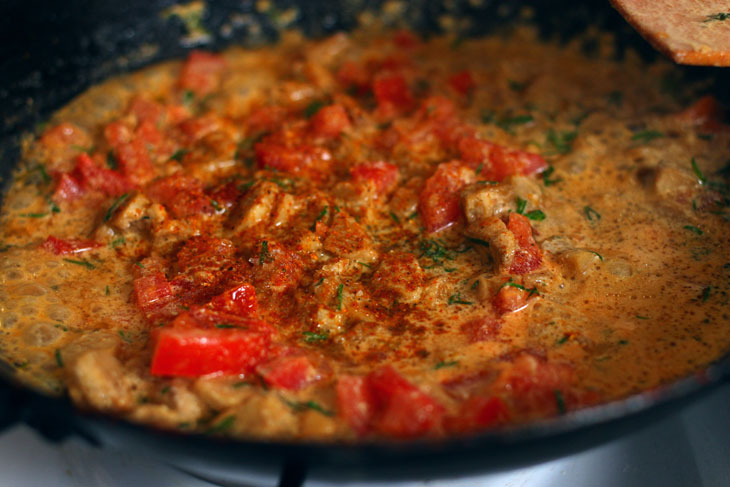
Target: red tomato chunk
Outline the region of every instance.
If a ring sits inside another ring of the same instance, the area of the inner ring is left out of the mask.
[[[41,247],[56,255],[64,255],[84,252],[101,246],[101,244],[97,242],[89,240],[73,239],[60,239],[50,235]]]
[[[450,226],[461,218],[460,199],[460,190],[474,180],[474,172],[463,164],[457,161],[440,164],[435,172],[426,182],[425,187],[419,196],[419,211],[426,227],[429,232],[435,232]]]
[[[350,172],[355,182],[373,182],[377,192],[381,194],[389,192],[396,185],[398,178],[398,168],[396,165],[381,161],[370,163],[357,165],[351,168]]]

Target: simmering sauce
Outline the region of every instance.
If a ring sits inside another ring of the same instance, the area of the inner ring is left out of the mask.
[[[728,164],[730,137],[715,99],[665,89],[673,69],[662,63],[647,65],[630,54],[619,63],[607,52],[587,56],[576,47],[540,42],[529,31],[456,43],[447,37],[424,40],[407,31],[383,34],[357,33],[310,41],[290,34],[277,45],[254,50],[234,48],[219,54],[195,51],[184,61],[165,63],[94,86],[57,113],[41,133],[29,142],[3,205],[0,264],[0,347],[23,380],[51,394],[67,393],[80,406],[159,427],[244,437],[356,440],[371,437],[440,436],[533,421],[651,389],[694,372],[722,356],[730,348]]]

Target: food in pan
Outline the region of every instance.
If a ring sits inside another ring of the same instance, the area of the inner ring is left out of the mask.
[[[600,49],[588,56],[575,45],[562,46],[537,40],[530,31],[476,40],[422,39],[407,30],[386,34],[356,33],[312,41],[289,35],[279,45],[253,50],[237,48],[218,54],[195,50],[182,62],[165,63],[94,86],[56,114],[27,146],[3,206],[0,311],[2,354],[24,380],[50,393],[67,393],[78,406],[162,428],[249,438],[355,441],[455,435],[535,421],[654,388],[694,372],[726,353],[730,344],[728,285],[730,255],[727,168],[730,140],[716,100],[698,93],[666,89],[675,72],[666,63],[645,64],[630,54],[619,63]]]

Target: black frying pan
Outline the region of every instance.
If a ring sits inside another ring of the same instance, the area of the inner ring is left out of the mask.
[[[41,396],[15,382],[11,366],[0,370],[5,378],[0,384],[0,427],[22,420],[53,440],[77,434],[96,444],[118,446],[148,452],[183,469],[214,478],[254,483],[256,475],[283,470],[280,485],[301,485],[309,467],[324,467],[340,478],[367,477],[385,479],[459,477],[471,471],[505,469],[571,453],[622,435],[673,411],[730,378],[730,353],[713,365],[672,384],[619,401],[570,413],[561,417],[508,429],[437,441],[421,440],[343,445],[230,440],[178,434],[75,411],[68,400]],[[0,175],[6,180],[19,156],[19,134],[30,131],[47,116],[90,85],[112,75],[164,59],[183,56],[188,48],[179,40],[186,33],[181,21],[161,18],[159,12],[175,2],[162,0],[127,0],[119,2],[68,0],[14,0],[0,4]],[[530,2],[485,0],[478,8],[463,0],[447,12],[473,18],[473,27],[462,35],[469,36],[496,31],[519,18],[518,9],[529,3],[535,11],[534,21],[544,36],[568,41],[592,25],[615,33],[618,56],[629,46],[648,59],[657,54],[604,2],[550,0]],[[275,2],[280,9],[300,3],[300,14],[296,23],[306,34],[316,36],[354,27],[357,13],[366,8],[376,8],[383,2],[362,0],[336,1]],[[226,37],[216,33],[205,47],[216,50],[232,43],[257,44],[277,39],[271,15],[256,12],[253,0],[210,2],[204,24],[215,34],[233,12],[252,14],[262,25],[261,35],[254,38],[245,26],[234,27]],[[425,35],[438,31],[437,18],[447,11],[440,1],[407,2],[407,23]],[[683,82],[711,77],[710,90],[727,105],[730,101],[729,71],[695,67],[682,69]],[[583,46],[587,56],[596,44],[587,39]],[[150,53],[141,46],[158,46]]]

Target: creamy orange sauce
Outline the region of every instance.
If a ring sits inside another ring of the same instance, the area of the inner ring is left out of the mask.
[[[727,286],[730,261],[726,180],[722,170],[730,153],[728,127],[683,111],[698,96],[666,93],[660,87],[673,68],[661,63],[646,65],[630,54],[620,63],[601,56],[589,59],[576,48],[536,41],[530,32],[519,31],[510,38],[487,38],[455,44],[447,38],[393,42],[393,35],[352,34],[313,42],[289,35],[278,45],[257,50],[231,49],[222,54],[226,66],[207,94],[193,94],[180,81],[181,63],[166,63],[95,86],[55,114],[48,127],[71,122],[77,129],[59,145],[46,134],[30,141],[3,205],[0,265],[0,317],[2,354],[24,380],[52,394],[67,391],[80,406],[163,427],[250,437],[352,439],[362,436],[440,435],[528,421],[623,397],[686,376],[726,354],[730,345]],[[174,317],[245,281],[255,288],[260,318],[276,330],[275,344],[295,348],[316,366],[316,378],[300,388],[268,386],[264,369],[191,378],[149,372],[159,330],[174,327]],[[136,131],[142,118],[128,107],[139,96],[168,108],[157,127],[165,141],[146,146],[153,173],[114,195],[91,187],[73,200],[58,198],[59,177],[74,172],[80,154],[88,151],[99,168],[118,155],[105,127],[116,121]],[[360,433],[343,410],[340,376],[365,377],[388,364],[432,401],[423,415],[436,417],[403,429],[384,420],[394,406],[385,399]],[[429,232],[423,194],[439,164],[460,163],[459,219],[445,228]],[[183,278],[211,290],[191,296],[176,288],[174,310],[153,319],[141,311],[135,281],[154,265],[171,282]],[[487,177],[494,155],[470,162],[460,139],[485,140],[511,151],[542,156],[544,163],[537,172]],[[267,166],[267,141],[286,128],[328,155],[313,157],[325,169],[289,170]],[[185,275],[180,252],[194,235],[226,240],[234,249],[229,270],[207,264]],[[353,86],[343,70],[348,62],[369,77],[394,73],[403,78],[413,99],[403,108],[386,107],[368,86]],[[214,208],[184,214],[153,187],[176,173],[197,178]],[[510,266],[511,213],[526,215],[541,259],[538,266],[521,273]],[[384,190],[353,176],[356,166],[382,160],[398,168],[397,181]],[[330,105],[343,106],[349,123],[332,136],[311,136],[318,110]],[[497,396],[508,411],[492,421],[464,422],[470,402]],[[80,253],[56,255],[42,244],[49,238],[92,240],[100,245]],[[465,133],[443,135],[434,96],[454,105],[449,121]],[[284,115],[262,131],[253,120],[262,107],[280,107]],[[228,181],[239,191],[227,206],[213,194]],[[498,305],[502,290],[513,292],[522,304],[514,311]],[[203,136],[185,133],[190,120],[210,124]],[[295,256],[297,271],[279,259],[279,247]],[[464,85],[449,79],[467,70],[472,81]]]

